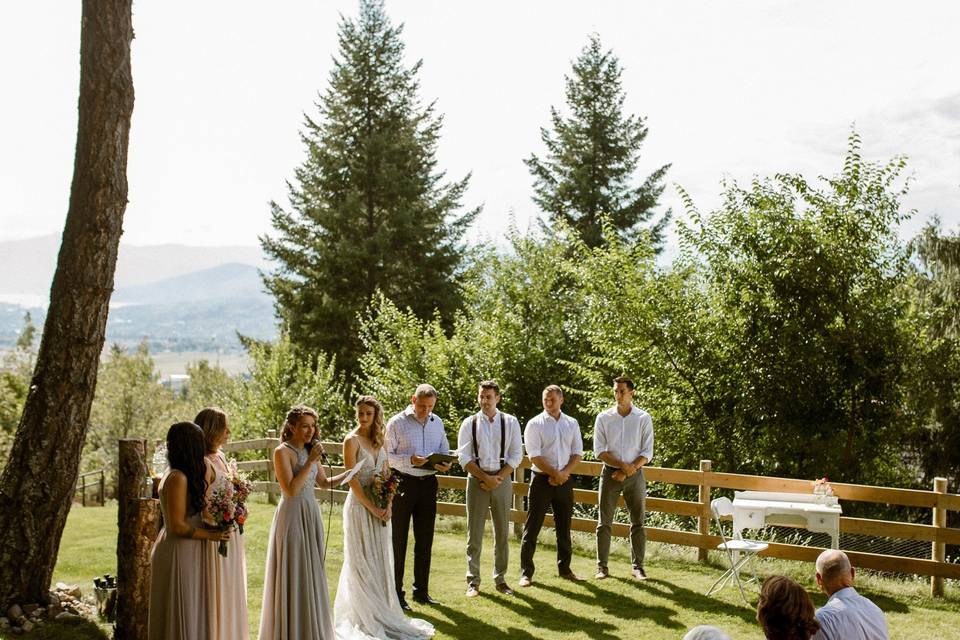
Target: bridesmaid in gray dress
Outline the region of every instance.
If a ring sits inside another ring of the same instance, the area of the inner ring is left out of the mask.
[[[201,514],[205,505],[205,489],[213,474],[204,461],[204,438],[200,427],[190,422],[182,422],[173,425],[168,432],[166,441],[170,468],[163,475],[158,489],[164,525],[154,545],[151,556],[151,586],[148,619],[148,636],[150,640],[208,640],[215,632],[216,591],[213,585],[214,578],[208,570],[217,547],[204,541],[228,540],[232,532],[206,529],[202,527]]]
[[[343,474],[328,479],[318,462],[323,452],[318,443],[314,443],[318,415],[312,408],[297,405],[287,413],[281,438],[282,442],[272,453],[275,472],[282,491],[282,497],[275,513],[269,536],[259,636],[260,640],[334,640],[327,581],[324,566],[324,533],[319,506],[314,495],[314,487],[329,488],[340,481]]]

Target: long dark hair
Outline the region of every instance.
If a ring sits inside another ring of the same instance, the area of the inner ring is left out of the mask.
[[[191,422],[179,422],[169,428],[166,439],[168,459],[170,467],[181,472],[186,476],[188,485],[188,514],[199,513],[204,508],[207,483],[205,475],[206,469],[204,459],[206,450],[203,432],[200,427]]]

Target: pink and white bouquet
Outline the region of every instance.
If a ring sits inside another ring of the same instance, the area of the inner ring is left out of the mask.
[[[228,466],[229,473],[212,492],[207,506],[207,510],[214,526],[223,531],[236,527],[241,535],[243,533],[243,526],[249,513],[245,503],[252,489],[252,485],[245,475],[238,470],[235,461],[231,460]],[[227,541],[219,541],[218,546],[218,551],[222,556],[227,557]]]

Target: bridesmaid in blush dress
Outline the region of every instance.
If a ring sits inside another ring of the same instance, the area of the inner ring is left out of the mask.
[[[280,444],[273,452],[275,472],[282,491],[282,497],[276,510],[269,535],[259,636],[260,640],[334,640],[328,588],[324,565],[324,533],[319,506],[314,494],[314,487],[328,488],[339,482],[344,474],[328,478],[317,462],[323,453],[319,443],[314,441],[317,433],[317,413],[309,407],[295,406],[287,413]]]
[[[204,529],[201,520],[207,485],[213,478],[204,461],[204,441],[202,429],[191,422],[182,422],[173,425],[168,432],[166,441],[170,468],[163,475],[159,488],[159,494],[163,525],[151,554],[151,586],[148,619],[148,636],[150,640],[206,640],[210,638],[216,605],[216,595],[208,568],[212,560],[209,556],[216,553],[216,546],[204,542],[228,540],[232,533]]]
[[[210,555],[211,565],[210,572],[213,577],[213,587],[216,593],[214,617],[212,624],[210,640],[248,640],[248,616],[246,582],[247,576],[243,538],[238,529],[233,529],[227,544],[227,558],[215,552]],[[230,432],[228,418],[225,412],[216,407],[208,407],[198,413],[194,421],[203,430],[206,450],[206,461],[215,473],[215,479],[208,485],[206,496],[208,501],[215,489],[231,481],[227,460],[220,448],[228,441]],[[211,545],[215,551],[217,546]]]

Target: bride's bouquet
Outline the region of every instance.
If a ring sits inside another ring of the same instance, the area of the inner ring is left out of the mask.
[[[372,491],[374,500],[378,507],[382,509],[386,508],[392,498],[397,492],[399,485],[399,476],[397,472],[391,469],[389,473],[386,477],[381,473],[376,473],[373,478]],[[386,521],[381,521],[382,526],[386,527]]]
[[[229,473],[217,487],[212,491],[208,504],[208,513],[212,520],[214,526],[223,531],[236,527],[241,535],[243,533],[243,526],[248,515],[246,500],[252,489],[252,485],[245,475],[240,472],[237,468],[235,460],[231,460],[228,466]],[[218,551],[222,556],[227,557],[227,541],[219,541],[218,546]]]

